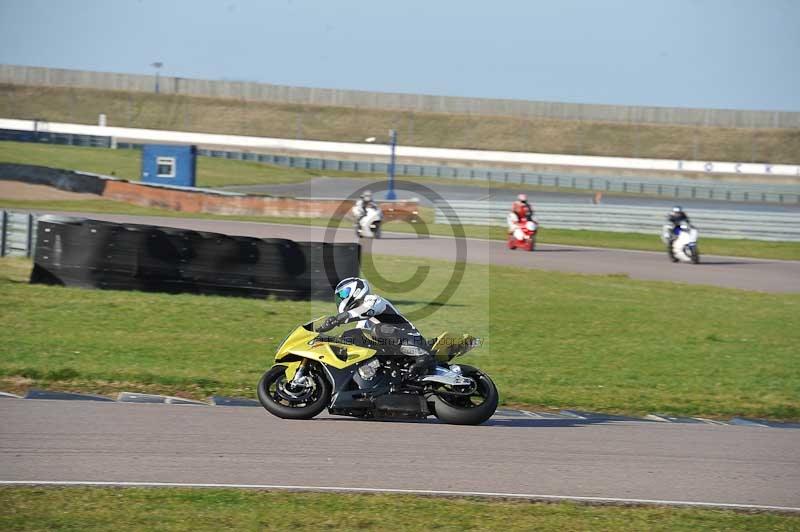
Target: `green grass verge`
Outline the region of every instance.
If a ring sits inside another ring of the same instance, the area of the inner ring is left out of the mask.
[[[679,284],[635,281],[619,276],[590,276],[467,264],[462,282],[447,304],[425,319],[416,320],[412,315],[439,292],[449,279],[453,263],[364,255],[364,274],[430,337],[444,330],[472,333],[484,339],[484,344],[463,360],[485,369],[497,381],[504,404],[550,409],[573,408],[633,414],[653,412],[726,418],[734,415],[800,420],[800,360],[798,356],[800,295],[757,293],[693,285],[689,298]],[[0,385],[9,391],[35,387],[83,390],[110,394],[124,389],[203,397],[217,393],[252,397],[259,375],[265,370],[278,343],[293,327],[309,318],[334,312],[332,301],[301,302],[76,289],[25,284],[30,262],[6,258],[0,262],[0,339],[5,351],[0,361]],[[413,290],[383,288],[374,271],[395,282],[407,279],[419,267],[428,268],[426,281]]]
[[[70,169],[115,176],[123,179],[139,180],[141,175],[140,162],[142,153],[138,150],[119,150],[104,148],[97,148],[0,141],[0,162],[37,165],[58,168]],[[345,172],[307,170],[271,165],[255,162],[230,160],[207,157],[197,157],[197,187],[215,187],[235,185],[275,184],[301,182],[322,175],[333,176],[368,177],[372,174],[353,174]]]
[[[0,198],[0,208],[37,211],[60,211],[188,218],[217,219],[322,226],[327,226],[330,221],[322,219],[254,216],[227,216],[199,213],[189,213],[151,207],[143,207],[110,200],[62,200],[58,201],[16,200]],[[539,233],[538,243],[586,246],[664,252],[664,247],[657,235],[544,228]],[[737,239],[702,238],[700,242],[702,254],[735,256],[784,260],[800,260],[800,242],[773,242]],[[508,237],[504,227],[464,226],[467,237],[504,240]],[[421,208],[420,212],[428,234],[450,236],[453,232],[449,226],[433,223],[432,209]],[[414,232],[420,229],[401,222],[392,222],[385,225],[385,231],[404,232]]]
[[[428,497],[400,495],[291,493],[241,490],[162,488],[0,488],[0,505],[6,510],[0,514],[0,529],[23,531],[54,530],[104,531],[113,529],[152,531],[213,530],[344,530],[399,531],[437,530],[445,531],[530,530],[618,530],[622,531],[697,530],[797,530],[800,522],[797,516],[761,513],[744,513],[727,510],[645,507],[590,506],[569,503],[540,503]]]
[[[800,133],[797,129],[731,128],[547,119],[519,117],[414,112],[389,110],[289,104],[134,92],[0,84],[0,117],[29,119],[36,117],[53,122],[96,124],[99,113],[105,113],[111,126],[304,139],[359,142],[369,135],[383,135],[390,129],[396,129],[403,145],[610,156],[782,163],[797,163],[800,155]]]

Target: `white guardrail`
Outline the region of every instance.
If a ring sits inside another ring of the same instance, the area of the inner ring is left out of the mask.
[[[659,236],[666,219],[666,213],[662,207],[634,207],[598,204],[535,203],[535,215],[545,232],[548,228],[644,233]],[[688,214],[692,223],[698,228],[700,236],[735,239],[739,238],[756,240],[800,242],[800,213],[782,213],[747,211],[691,209]],[[447,205],[456,213],[460,224],[504,226],[510,207],[508,203],[469,201],[448,201]],[[435,206],[436,223],[452,223],[445,213],[451,211],[440,204]]]
[[[0,213],[0,257],[9,256],[32,256],[36,243],[35,238],[36,216],[28,213],[19,213],[3,210]]]
[[[701,172],[709,175],[734,174],[789,176],[800,177],[800,165],[706,161],[693,161],[551,154],[397,146],[397,157],[403,157],[476,163],[503,163],[571,167],[601,168],[646,171]],[[76,124],[0,118],[0,129],[27,131],[43,131],[66,134],[106,136],[125,141],[178,143],[245,149],[283,150],[377,156],[387,156],[389,147],[379,144],[295,140],[289,139],[198,133],[145,129],[98,126]]]

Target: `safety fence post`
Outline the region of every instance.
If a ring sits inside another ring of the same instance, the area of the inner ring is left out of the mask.
[[[2,212],[2,221],[0,229],[0,257],[5,257],[6,255],[7,234],[8,222],[8,212],[4,209]]]
[[[28,213],[26,223],[26,257],[30,258],[33,254],[33,242],[35,227],[34,220],[34,216],[32,213]]]

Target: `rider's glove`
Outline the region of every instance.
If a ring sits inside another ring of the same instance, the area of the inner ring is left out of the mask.
[[[332,316],[327,318],[317,330],[319,332],[326,332],[336,327],[339,323],[336,317]]]
[[[320,332],[326,332],[330,330],[339,325],[346,323],[347,319],[349,318],[349,314],[347,312],[343,312],[335,316],[328,317],[323,323],[320,328],[316,329]]]

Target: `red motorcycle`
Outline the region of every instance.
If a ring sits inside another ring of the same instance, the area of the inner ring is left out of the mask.
[[[533,251],[535,247],[536,236],[538,229],[538,223],[534,220],[520,220],[514,223],[516,227],[509,233],[508,248],[513,250],[518,248],[527,251]]]

